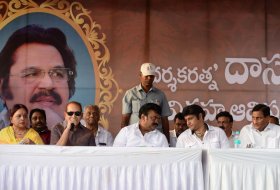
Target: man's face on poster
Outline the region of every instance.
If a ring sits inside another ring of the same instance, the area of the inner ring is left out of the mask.
[[[14,62],[10,70],[9,89],[14,98],[6,100],[8,107],[12,107],[15,103],[24,103],[29,109],[40,108],[46,110],[47,118],[51,118],[59,122],[59,118],[63,118],[63,112],[68,101],[69,96],[68,79],[68,75],[69,70],[66,69],[61,55],[57,49],[54,46],[37,43],[28,43],[21,46],[16,50],[13,56],[13,60]],[[56,123],[48,123],[48,125],[52,125]]]

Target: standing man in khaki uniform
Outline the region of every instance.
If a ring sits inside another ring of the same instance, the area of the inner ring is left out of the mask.
[[[144,104],[149,103],[154,103],[160,106],[162,110],[161,117],[161,121],[157,128],[159,130],[164,133],[167,139],[169,140],[169,125],[168,118],[171,114],[167,99],[164,93],[160,90],[154,87],[153,84],[155,76],[155,72],[156,66],[151,63],[145,63],[141,65],[140,74],[140,84],[128,90],[125,94],[122,101],[122,120],[121,127],[124,127],[130,125],[139,121],[139,110]]]

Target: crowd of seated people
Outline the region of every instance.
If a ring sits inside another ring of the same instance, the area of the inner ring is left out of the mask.
[[[161,107],[154,103],[147,103],[140,107],[139,114],[139,121],[135,123],[122,128],[114,139],[111,133],[99,124],[100,116],[100,111],[98,105],[87,105],[82,110],[82,106],[79,102],[71,101],[66,106],[64,114],[64,120],[49,129],[47,125],[46,114],[44,110],[36,108],[31,110],[29,116],[27,107],[22,104],[16,104],[9,110],[10,120],[10,125],[0,130],[0,144],[46,144],[66,146],[107,146],[130,147],[164,147],[195,148],[233,148],[233,140],[232,136],[233,130],[233,117],[228,111],[222,111],[216,115],[217,127],[207,124],[204,120],[205,116],[205,112],[201,106],[194,104],[184,107],[183,111],[176,114],[174,118],[174,125],[173,130],[170,130],[170,137],[169,141],[163,133],[157,129],[161,119]],[[241,148],[280,148],[280,130],[278,118],[270,115],[270,110],[269,106],[262,104],[257,104],[252,110],[252,122],[241,129],[239,138],[241,143]]]
[[[64,112],[64,116],[59,123],[48,125],[47,120],[49,116],[47,110],[40,109],[36,108],[31,110],[28,118],[28,110],[26,106],[22,104],[16,104],[8,111],[4,100],[0,96],[0,144],[39,144],[67,146],[116,146],[123,147],[127,146],[134,147],[168,147],[195,148],[230,148],[234,147],[234,142],[233,135],[238,134],[233,129],[233,117],[229,112],[223,111],[216,115],[217,126],[212,126],[205,122],[205,112],[201,106],[194,104],[185,106],[182,111],[177,113],[174,118],[174,125],[170,129],[168,118],[171,114],[171,110],[164,92],[157,88],[153,84],[156,73],[156,66],[151,63],[143,63],[140,68],[139,72],[140,84],[128,90],[125,94],[122,100],[122,108],[121,129],[114,139],[111,133],[106,129],[100,125],[100,111],[98,105],[86,105],[83,110],[80,103],[75,101],[65,102]],[[257,104],[252,110],[252,123],[241,128],[239,138],[240,146],[244,148],[280,148],[280,134],[279,119],[271,115],[269,106],[262,104]]]

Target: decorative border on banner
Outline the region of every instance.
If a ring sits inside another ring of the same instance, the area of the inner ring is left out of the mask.
[[[0,18],[1,28],[14,19],[25,14],[36,12],[42,12],[52,14],[61,18],[70,24],[80,35],[80,37],[82,33],[85,37],[82,39],[87,39],[88,43],[87,46],[88,50],[93,52],[92,58],[98,67],[98,76],[96,78],[97,92],[100,87],[100,92],[96,94],[95,102],[100,107],[101,115],[100,122],[105,128],[109,128],[109,123],[105,116],[109,114],[112,110],[113,104],[116,100],[118,96],[122,91],[119,87],[118,83],[114,78],[112,70],[108,65],[110,57],[110,53],[108,48],[105,44],[106,38],[105,34],[101,32],[101,26],[92,19],[90,15],[90,11],[84,8],[82,4],[78,2],[70,2],[67,0],[47,0],[39,4],[31,0],[11,0],[10,2],[0,1]]]

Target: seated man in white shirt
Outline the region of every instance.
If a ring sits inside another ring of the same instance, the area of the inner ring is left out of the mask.
[[[169,131],[170,135],[169,134],[170,138],[170,147],[176,147],[177,139],[181,133],[182,133],[187,129],[188,129],[186,122],[182,113],[180,112],[179,112],[175,115],[174,120],[174,129]]]
[[[183,110],[184,119],[186,120],[187,125],[189,128],[181,134],[178,138],[177,142],[176,147],[187,148],[229,148],[229,143],[226,135],[224,131],[218,127],[214,127],[207,124],[204,121],[205,115],[205,111],[199,106],[194,104],[192,105],[186,106]]]
[[[168,142],[164,134],[163,134],[158,130],[155,128],[158,126],[161,119],[161,107],[156,104],[152,103],[147,103],[140,108],[139,113],[139,122],[132,124],[121,129],[117,136],[116,137],[113,146],[120,147],[168,147]]]
[[[96,105],[87,105],[84,109],[83,120],[84,118],[85,126],[92,131],[95,137],[95,140],[96,146],[112,146],[113,144],[113,138],[111,134],[111,133],[101,126],[98,123],[100,119],[100,110],[98,106]]]
[[[243,127],[240,132],[240,134],[239,138],[241,142],[241,147],[244,148],[278,148],[280,147],[279,142],[280,144],[280,127],[274,124],[270,123],[269,124],[270,116],[270,109],[267,105],[261,104],[257,104],[252,110],[252,123]]]
[[[229,141],[230,147],[231,148],[235,147],[234,146],[234,142],[232,134],[233,122],[233,116],[227,111],[223,111],[219,113],[216,116],[217,123],[220,128],[224,130]]]

